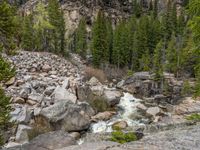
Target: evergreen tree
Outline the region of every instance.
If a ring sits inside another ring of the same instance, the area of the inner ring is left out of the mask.
[[[59,54],[65,54],[65,23],[62,10],[60,8],[59,2],[56,0],[50,0],[48,6],[48,14],[49,22],[53,27],[50,31],[50,43],[52,43],[51,46],[51,51],[56,53]]]
[[[155,74],[154,80],[155,79],[157,81],[162,81],[163,79],[163,48],[164,46],[162,41],[160,41],[157,45],[155,49],[153,60],[153,70]]]
[[[176,44],[176,39],[174,35],[173,35],[170,42],[169,41],[168,47],[166,51],[166,69],[167,71],[172,73],[177,74],[178,68],[179,68],[178,63],[178,54]]]
[[[85,58],[87,51],[87,33],[86,26],[86,22],[85,18],[83,18],[81,19],[76,32],[76,52],[81,55],[81,56]]]
[[[48,31],[54,28],[50,23],[48,19],[48,13],[45,8],[45,6],[41,1],[37,4],[34,14],[34,23],[33,27],[35,31],[36,35],[35,44],[37,50],[41,50],[44,51],[48,49],[49,47],[49,40]]]
[[[107,21],[107,36],[108,40],[107,38],[108,43],[108,47],[109,57],[109,62],[112,63],[113,61],[112,60],[113,46],[113,30],[112,23],[108,18]]]
[[[25,17],[24,18],[23,24],[22,39],[22,48],[26,50],[34,50],[35,46],[35,45],[34,41],[36,37],[35,36],[34,34],[33,23],[32,21],[33,19],[32,15],[30,15]]]
[[[200,57],[199,59],[200,53],[200,48],[199,50],[200,44],[200,29],[199,31],[200,27],[200,4],[199,0],[191,0],[189,3],[189,12],[192,17],[192,18],[190,22],[190,29],[192,30],[193,40],[195,45],[194,46],[196,59],[195,70],[196,81],[195,96],[200,96]]]
[[[14,37],[16,33],[17,29],[17,24],[18,24],[15,10],[12,6],[5,1],[1,1],[0,4],[0,43],[2,44],[3,48],[7,50],[8,53],[10,53],[10,49],[11,50],[15,49],[16,45],[16,43],[14,41]]]
[[[153,7],[154,5],[153,10],[153,15],[155,19],[158,15],[158,1],[160,0],[154,0],[154,4]]]
[[[135,17],[139,18],[142,14],[142,8],[139,2],[137,1],[139,0],[133,0],[133,15],[135,15]]]
[[[106,20],[103,12],[101,11],[99,11],[97,17],[97,18],[93,26],[92,35],[92,41],[91,46],[93,58],[93,62],[94,66],[99,67],[101,63],[102,64],[109,62],[109,54],[108,49],[107,33]]]

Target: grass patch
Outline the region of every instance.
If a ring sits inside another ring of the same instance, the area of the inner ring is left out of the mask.
[[[200,114],[199,114],[195,113],[197,114],[192,114],[186,117],[187,120],[194,121],[200,121]]]
[[[124,133],[121,131],[120,130],[112,132],[111,137],[109,140],[115,142],[122,144],[129,142],[136,141],[137,139],[137,137],[135,133],[134,132]]]

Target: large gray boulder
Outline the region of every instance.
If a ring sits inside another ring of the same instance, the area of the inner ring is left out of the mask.
[[[67,131],[80,131],[88,129],[90,124],[90,114],[93,115],[94,113],[94,111],[92,111],[92,108],[88,106],[86,108],[86,106],[74,104],[70,102],[64,101],[59,101],[53,105],[42,109],[36,117],[42,118],[47,121],[47,122],[52,129],[53,127],[53,130],[59,130],[61,129]]]
[[[104,96],[106,100],[110,106],[113,106],[119,103],[120,99],[120,98],[122,95],[122,93],[116,90],[105,90],[104,92]]]
[[[69,101],[73,103],[76,103],[77,99],[76,95],[74,95],[74,94],[69,92],[69,91],[62,87],[58,86],[54,91],[54,93],[53,93],[55,101],[60,101],[64,100],[65,101]]]
[[[18,127],[16,135],[15,141],[21,144],[28,143],[29,141],[28,133],[31,129],[32,131],[32,128],[28,126],[20,124],[19,126],[18,124]]]

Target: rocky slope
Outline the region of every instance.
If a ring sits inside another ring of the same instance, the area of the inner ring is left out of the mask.
[[[165,97],[159,90],[153,81],[151,75],[147,72],[135,73],[133,76],[121,81],[117,84],[113,83],[101,83],[93,76],[89,81],[85,81],[85,66],[82,60],[76,55],[71,55],[71,60],[79,63],[73,64],[70,61],[50,53],[38,52],[30,52],[22,51],[15,56],[9,57],[5,56],[16,67],[16,76],[8,81],[3,86],[7,94],[12,97],[11,102],[12,111],[11,114],[11,121],[16,121],[16,126],[11,130],[5,134],[5,139],[8,143],[6,147],[17,150],[17,148],[25,150],[38,149],[58,149],[62,148],[67,149],[87,148],[92,150],[95,146],[96,149],[122,149],[123,148],[132,149],[139,144],[149,147],[159,149],[165,140],[168,149],[175,149],[181,145],[181,143],[189,143],[186,145],[182,144],[182,148],[198,148],[200,145],[195,145],[195,141],[186,141],[194,136],[197,140],[200,136],[194,132],[199,129],[199,124],[189,129],[188,126],[192,124],[184,118],[189,114],[200,112],[200,101],[194,100],[190,97],[180,100],[181,96],[182,81],[175,79],[173,75],[166,74],[171,91],[169,97]],[[120,145],[116,143],[109,142],[105,142],[111,134],[87,133],[83,139],[85,144],[78,146],[67,147],[71,145],[77,145],[77,140],[89,130],[96,121],[99,126],[103,121],[103,125],[110,126],[115,125],[127,131],[136,131],[140,130],[145,136],[140,142],[132,143],[125,145]],[[130,94],[122,92],[128,92],[141,97],[141,95],[143,100],[138,101]],[[131,125],[130,120],[142,123],[144,125]],[[177,145],[166,136],[168,135],[180,143],[180,145]],[[99,112],[99,104],[105,106],[103,112]],[[154,132],[169,130],[156,134]],[[191,134],[187,134],[191,129]],[[155,140],[159,137],[162,137],[158,140]],[[174,129],[180,127],[182,129]],[[112,111],[107,111],[111,109],[112,107]],[[66,139],[65,141],[60,139]]]

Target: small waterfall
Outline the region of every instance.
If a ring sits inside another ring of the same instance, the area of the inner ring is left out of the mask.
[[[118,121],[126,121],[128,125],[129,126],[133,126],[138,125],[141,123],[138,121],[131,118],[136,114],[137,114],[137,105],[140,104],[141,100],[134,97],[133,96],[132,94],[128,93],[124,93],[124,95],[125,96],[121,97],[120,102],[117,106],[118,108],[118,114],[111,119],[107,121],[100,121],[91,125],[91,132],[95,133],[108,132],[112,132],[112,127],[113,123],[117,122]]]

